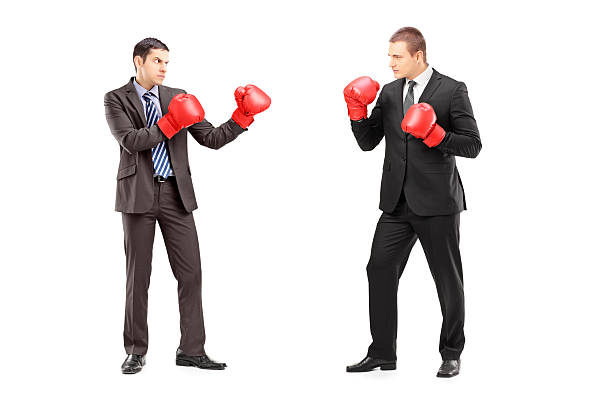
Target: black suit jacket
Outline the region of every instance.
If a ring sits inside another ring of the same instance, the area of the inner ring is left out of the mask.
[[[383,86],[375,106],[369,118],[358,121],[351,121],[352,130],[361,149],[366,151],[374,149],[385,136],[386,146],[380,194],[380,209],[385,212],[392,212],[397,205],[401,192],[405,191],[406,200],[412,211],[421,216],[442,215],[456,213],[466,209],[463,187],[455,161],[455,155],[473,158],[477,156],[481,148],[479,133],[468,96],[466,85],[433,70],[432,75],[418,102],[426,102],[433,107],[437,116],[437,122],[447,133],[440,145],[430,148],[418,139],[400,129],[403,116],[403,87],[406,79],[399,79]]]
[[[129,82],[122,87],[104,94],[104,102],[106,118],[112,134],[120,144],[120,158],[118,170],[115,211],[129,213],[144,213],[153,206],[154,192],[152,149],[163,140],[167,140],[168,154],[177,182],[181,200],[186,211],[190,212],[197,208],[188,159],[187,142],[188,131],[199,144],[215,149],[219,148],[232,141],[244,130],[231,119],[216,128],[205,119],[179,132],[168,140],[157,125],[147,128],[144,110],[131,78]],[[167,114],[170,101],[176,94],[187,93],[183,89],[159,86],[159,97],[163,115]]]

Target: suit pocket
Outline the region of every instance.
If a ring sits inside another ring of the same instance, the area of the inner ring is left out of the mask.
[[[426,163],[423,167],[423,173],[436,174],[449,174],[453,173],[455,167],[453,163]]]
[[[136,170],[136,164],[123,168],[119,170],[117,176],[117,180],[119,180],[128,176],[135,174]]]

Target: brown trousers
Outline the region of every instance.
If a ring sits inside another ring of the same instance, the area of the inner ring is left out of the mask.
[[[159,222],[172,271],[178,282],[178,290],[181,338],[179,347],[188,355],[204,355],[205,334],[202,309],[201,284],[201,264],[198,239],[193,214],[185,210],[182,204],[174,176],[167,181],[162,183],[154,180],[154,203],[151,209],[145,213],[132,214],[122,213],[126,262],[126,299],[124,333],[124,346],[127,354],[146,354],[148,346],[148,336],[147,315],[148,295],[156,221]]]

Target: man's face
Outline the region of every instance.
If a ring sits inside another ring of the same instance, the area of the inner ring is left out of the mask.
[[[164,81],[167,68],[169,52],[165,50],[157,49],[150,49],[145,61],[143,62],[141,57],[136,56],[134,60],[137,67],[137,76],[148,85],[152,86],[157,85],[162,85],[163,81]]]
[[[411,80],[420,74],[425,66],[426,66],[423,59],[423,54],[421,51],[417,51],[412,57],[410,54],[405,41],[389,42],[389,54],[390,60],[389,65],[392,69],[395,78],[407,78]]]

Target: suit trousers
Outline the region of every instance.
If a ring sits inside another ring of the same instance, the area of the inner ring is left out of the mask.
[[[171,177],[165,182],[154,181],[154,202],[152,208],[144,213],[123,213],[124,244],[126,257],[126,297],[124,331],[124,346],[127,354],[146,354],[148,345],[147,307],[148,303],[148,291],[151,273],[152,253],[156,225],[158,221],[161,230],[172,271],[178,283],[178,294],[181,338],[179,347],[188,355],[204,355],[205,334],[202,307],[202,294],[201,262],[198,238],[193,214],[185,210],[181,200],[175,178]]]
[[[410,253],[417,239],[421,242],[437,291],[443,318],[439,346],[439,350],[443,359],[458,359],[464,347],[464,302],[462,266],[459,248],[459,213],[436,216],[419,216],[410,209],[402,193],[400,201],[392,213],[383,213],[378,222],[373,241],[370,259],[367,266],[367,273],[369,285],[369,299],[370,329],[373,340],[367,353],[370,357],[396,360],[397,314],[397,295],[399,280],[406,265]]]

